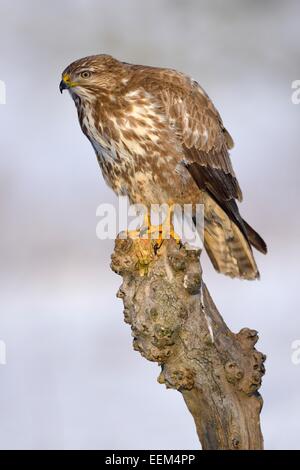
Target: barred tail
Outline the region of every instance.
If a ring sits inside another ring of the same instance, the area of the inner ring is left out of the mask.
[[[266,244],[258,234],[246,223],[244,233],[228,216],[212,198],[206,206],[204,237],[204,245],[215,269],[219,272],[229,276],[250,280],[259,278],[259,272],[253,254],[251,246],[252,245],[264,254],[267,250]]]

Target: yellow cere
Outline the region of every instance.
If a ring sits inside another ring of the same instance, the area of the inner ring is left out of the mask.
[[[70,79],[70,78],[69,74],[65,73],[62,78],[64,82],[69,86],[67,87],[74,87],[78,85],[78,83],[76,82],[72,82]]]

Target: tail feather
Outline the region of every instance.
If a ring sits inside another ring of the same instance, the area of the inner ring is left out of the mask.
[[[252,251],[251,244],[265,254],[267,248],[265,243],[259,235],[245,222],[246,234],[234,223],[217,203],[213,199],[209,198],[205,205],[206,210],[205,219],[204,245],[214,267],[217,271],[230,276],[250,280],[259,278],[259,272]]]
[[[264,254],[267,254],[267,246],[265,242],[259,234],[244,220],[243,221],[246,231],[248,239],[252,246],[256,248],[259,251]]]
[[[247,280],[257,279],[260,277],[258,269],[250,246],[243,235],[238,228],[231,222],[231,232],[230,236],[219,226],[207,225],[205,229],[204,244],[207,252],[215,269],[219,272],[234,278],[249,279]]]

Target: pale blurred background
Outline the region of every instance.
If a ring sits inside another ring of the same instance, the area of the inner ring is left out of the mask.
[[[300,366],[292,364],[292,342],[300,337],[299,287],[300,235],[299,207],[300,185],[299,139],[300,107],[291,103],[291,82],[300,78],[300,1],[192,0],[119,0],[62,0],[58,2],[31,0],[0,0],[0,77],[7,85],[7,105],[0,105],[0,241],[0,339],[6,342],[8,364],[0,366],[0,445],[2,449],[195,449],[199,446],[192,420],[179,393],[167,390],[155,381],[160,369],[132,350],[130,330],[123,322],[121,301],[114,297],[121,279],[109,270],[113,241],[101,241],[96,238],[96,208],[102,202],[118,203],[116,197],[105,185],[90,144],[80,131],[74,106],[68,94],[60,95],[58,89],[61,71],[72,61],[83,56],[106,52],[126,61],[177,68],[190,74],[199,81],[213,99],[236,142],[232,157],[245,197],[241,213],[265,238],[269,246],[269,256],[256,255],[262,276],[260,282],[235,281],[215,273],[206,258],[203,263],[206,282],[217,305],[231,329],[236,331],[245,326],[257,329],[261,336],[257,348],[268,355],[262,391],[265,403],[262,414],[262,425],[267,449],[300,449]]]

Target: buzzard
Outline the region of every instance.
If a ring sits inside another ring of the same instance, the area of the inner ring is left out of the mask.
[[[172,69],[135,65],[119,61],[108,55],[101,54],[83,58],[72,63],[63,71],[60,90],[68,89],[75,103],[81,128],[93,146],[106,183],[119,195],[127,195],[131,203],[142,203],[149,207],[153,204],[204,204],[205,211],[204,246],[216,270],[229,276],[247,279],[259,278],[259,274],[253,254],[252,246],[263,253],[267,252],[266,243],[241,216],[236,201],[242,201],[242,193],[230,160],[229,151],[233,146],[233,141],[212,101],[198,83],[186,75]]]

